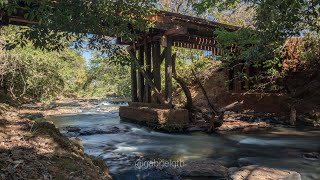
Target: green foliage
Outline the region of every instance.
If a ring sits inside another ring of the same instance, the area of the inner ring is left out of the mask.
[[[191,82],[194,78],[192,74],[192,69],[196,71],[196,72],[200,72],[204,70],[210,65],[212,64],[212,56],[207,55],[203,52],[205,51],[191,49],[179,48],[175,48],[173,52],[177,54],[176,63],[176,70],[180,77],[181,76],[187,82]]]
[[[305,68],[312,70],[318,70],[320,63],[320,34],[314,33],[307,33],[304,38],[302,44],[301,59],[306,63],[304,63],[307,67]]]
[[[11,50],[2,50],[1,54],[0,69],[1,80],[3,89],[15,100],[20,102],[32,100],[33,101],[49,101],[60,95],[69,95],[78,91],[85,84],[86,78],[86,73],[85,60],[76,51],[69,48],[65,48],[59,52],[48,51],[44,50],[36,49],[32,46],[30,42],[27,42],[24,48],[18,47]],[[10,26],[3,29],[2,28],[1,39],[3,41],[9,40],[14,37],[17,27]]]
[[[254,27],[262,34],[261,38],[267,42],[275,43],[283,40],[291,36],[300,35],[304,31],[313,31],[319,33],[320,29],[320,0],[314,0],[310,1],[306,0],[241,0],[202,0],[198,3],[194,3],[194,7],[199,13],[203,13],[207,10],[216,10],[216,9],[228,11],[232,11],[241,6],[245,5],[249,7],[253,8],[257,11],[254,16],[255,22]]]
[[[194,0],[158,0],[157,3],[160,6],[158,7],[161,11],[162,10],[170,12],[178,13],[187,15],[191,15],[191,16],[195,15],[195,11],[193,9],[192,4],[196,1]]]
[[[178,75],[185,80],[186,83],[194,81],[194,77],[192,73],[192,69],[196,71],[196,72],[200,72],[207,68],[211,63],[213,58],[209,56],[205,56],[204,52],[199,50],[188,49],[184,48],[174,48],[172,53],[176,53],[176,68],[175,66]],[[165,64],[164,61],[161,65],[161,71],[162,89],[164,89],[165,79]],[[178,89],[179,87],[178,83],[175,81],[173,81],[173,87],[174,89]]]
[[[5,55],[6,56],[4,60],[1,65],[6,70],[1,74],[5,75],[2,78],[7,89],[14,100],[21,100],[25,98],[29,98],[35,100],[48,100],[55,96],[56,92],[60,91],[63,87],[63,82],[59,75],[56,71],[51,71],[57,67],[52,61],[45,61],[43,57],[48,58],[47,54],[44,54],[40,52],[35,52],[35,54],[30,54],[27,48],[23,50],[19,49],[19,56],[16,51],[7,52]]]
[[[219,45],[218,43],[219,48],[223,49],[224,51],[223,59],[227,66],[232,65],[236,63],[242,62],[244,61],[248,63],[259,63],[259,62],[264,55],[262,54],[260,44],[261,46],[261,39],[259,35],[254,31],[250,29],[244,28],[241,29],[235,32],[230,32],[222,29],[220,30],[216,30],[215,32],[216,38],[219,43]]]
[[[86,62],[79,52],[74,49],[67,47],[58,51],[51,51],[35,48],[30,41],[26,41],[24,47],[17,47],[10,50],[2,50],[0,53],[1,57],[0,66],[1,89],[5,89],[5,93],[9,95],[16,101],[24,102],[27,101],[42,101],[47,102],[52,100],[58,96],[75,97],[83,96],[90,97],[123,96],[130,96],[130,69],[128,65],[129,59],[119,45],[117,51],[105,53],[100,52],[95,54],[94,59],[90,61],[89,67]],[[4,47],[7,42],[12,42],[17,38],[15,34],[25,27],[8,26],[2,29],[0,39]],[[64,44],[71,44],[71,41],[64,40]]]
[[[292,36],[300,36],[303,31],[311,31],[320,32],[319,20],[320,14],[320,0],[314,0],[310,1],[306,0],[262,0],[258,5],[256,19],[257,23],[256,24],[257,29],[260,30],[263,35],[265,40],[270,42],[275,42],[280,41]]]
[[[30,47],[26,47],[23,49],[16,49],[12,51],[5,53],[1,65],[4,71],[0,73],[4,76],[1,78],[4,82],[4,85],[14,100],[22,100],[26,98],[29,98],[33,100],[49,100],[56,96],[56,94],[63,86],[63,81],[59,74],[56,70],[58,65],[52,58],[54,57],[50,54],[47,54],[40,51],[36,51]]]
[[[194,9],[199,13],[203,13],[208,11],[218,9],[218,10],[231,9],[236,7],[241,1],[242,0],[202,0],[200,1],[199,1],[193,5]]]
[[[15,42],[15,45],[25,45],[25,41],[29,40],[37,47],[53,50],[63,49],[64,44],[62,43],[64,39],[71,40],[75,40],[77,48],[87,44],[89,48],[102,51],[112,49],[112,40],[105,36],[120,37],[131,40],[135,38],[137,33],[144,30],[151,25],[143,18],[154,10],[155,0],[147,0],[143,1],[139,0],[113,1],[98,0],[94,1],[82,0],[57,1],[49,0],[15,0],[5,1],[1,0],[0,8],[5,10],[10,15],[21,15],[30,20],[38,22],[38,24],[32,25],[20,32],[20,40]],[[89,39],[86,41],[83,39]]]
[[[59,70],[58,68],[59,73],[62,77],[64,84],[62,95],[67,96],[79,96],[79,91],[80,93],[83,89],[88,79],[88,72],[86,62],[84,58],[76,51],[72,49],[68,48],[65,49],[65,50],[54,55],[58,58],[58,62],[56,62],[60,64]]]
[[[222,10],[222,11],[217,10],[210,13],[214,17],[213,20],[218,22],[235,26],[244,27],[254,27],[255,22],[254,17],[256,13],[256,9],[254,7],[247,5],[238,5],[234,10],[230,11],[226,11]]]
[[[254,88],[261,90],[261,87],[265,88],[265,85],[260,83],[263,80],[268,80],[268,87],[274,89],[280,88],[275,86],[275,80],[280,77],[281,65],[282,65],[280,60],[281,50],[277,49],[273,50],[273,46],[266,46],[263,42],[261,35],[255,31],[247,28],[243,28],[239,30],[234,32],[230,32],[225,30],[216,30],[215,32],[216,38],[219,43],[219,47],[224,50],[224,54],[222,60],[225,67],[232,69],[238,66],[242,66],[242,73],[238,74],[237,78],[251,81],[256,87]],[[247,77],[246,70],[248,68],[253,68],[266,70],[264,72],[256,75],[252,77]]]
[[[100,97],[113,96],[122,97],[129,97],[131,94],[131,83],[130,70],[130,66],[116,63],[118,62],[121,57],[117,60],[110,60],[110,58],[116,58],[114,57],[107,57],[99,55],[96,55],[90,62],[88,73],[88,79],[85,87],[82,93],[85,96],[102,98]],[[128,57],[123,57],[126,58]]]
[[[276,80],[281,74],[282,59],[285,49],[284,45],[286,39],[295,36],[301,36],[307,33],[315,34],[319,34],[320,30],[320,0],[311,1],[297,0],[230,0],[226,1],[214,0],[203,0],[194,4],[194,8],[200,13],[207,11],[224,11],[229,13],[233,13],[243,6],[250,8],[255,11],[250,19],[254,19],[254,23],[251,29],[243,28],[234,32],[229,32],[218,29],[215,33],[220,47],[224,52],[223,60],[227,66],[232,68],[238,64],[243,65],[243,73],[248,66],[258,67],[264,72],[252,78],[257,82],[262,81],[270,87],[274,87]],[[305,48],[305,52],[303,52],[303,57],[309,61],[318,57],[312,55],[317,53],[317,47],[310,45],[314,48]],[[308,39],[308,35],[305,36],[311,44],[318,44],[314,37],[312,42]],[[238,74],[242,78],[249,78],[243,74]],[[256,83],[260,87],[264,88],[267,86]],[[239,16],[245,19],[245,16]],[[224,19],[218,16],[218,19]]]

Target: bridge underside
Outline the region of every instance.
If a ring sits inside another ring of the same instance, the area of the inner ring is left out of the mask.
[[[172,53],[172,47],[179,47],[193,49],[212,51],[212,55],[221,56],[223,52],[217,47],[217,43],[213,35],[213,31],[217,28],[225,28],[230,31],[238,29],[237,27],[221,24],[203,19],[167,12],[160,12],[155,15],[148,17],[148,20],[154,23],[156,25],[149,32],[141,34],[137,40],[128,42],[118,37],[118,44],[129,45],[128,50],[133,61],[131,70],[132,94],[132,102],[149,103],[167,105],[170,109],[172,106],[172,78],[175,65],[175,54]],[[161,85],[161,72],[160,67],[163,62],[165,66],[165,72],[164,86]]]
[[[217,23],[198,18],[173,13],[165,12],[159,12],[155,15],[147,18],[156,25],[149,32],[143,33],[134,41],[128,41],[118,38],[117,43],[123,45],[128,45],[128,51],[132,60],[131,71],[132,103],[127,107],[121,107],[120,112],[121,119],[130,119],[136,121],[140,120],[149,123],[158,124],[159,127],[162,127],[175,121],[183,127],[189,120],[189,116],[187,111],[174,109],[172,93],[172,80],[175,69],[175,54],[172,53],[172,47],[179,47],[193,49],[212,51],[212,55],[220,56],[224,53],[217,47],[217,43],[213,35],[213,31],[217,28],[224,28],[230,31],[235,31],[237,27]],[[161,66],[164,62],[164,71],[165,77],[164,82],[161,78]]]

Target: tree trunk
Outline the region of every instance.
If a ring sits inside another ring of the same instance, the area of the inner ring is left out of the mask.
[[[193,107],[193,105],[191,93],[188,87],[186,82],[180,77],[178,75],[176,71],[176,65],[175,67],[176,59],[176,55],[175,53],[172,57],[173,63],[172,62],[173,70],[173,78],[178,82],[182,89],[187,99],[187,102],[185,107],[190,111],[188,112],[191,112]]]
[[[291,106],[290,111],[290,125],[294,126],[296,121],[296,110],[295,106]]]
[[[167,49],[165,57],[165,97],[169,104],[172,105],[173,100],[172,93],[172,58],[172,46],[173,42],[171,37],[167,37]]]
[[[192,68],[192,72],[195,78],[195,79],[201,90],[206,99],[209,106],[213,112],[217,115],[219,115],[219,109],[213,105],[210,101],[206,91],[203,86],[200,80],[194,70]]]
[[[195,76],[196,82],[197,82],[205,97],[209,106],[213,112],[213,114],[210,120],[208,131],[209,132],[213,131],[214,128],[222,126],[224,119],[224,115],[225,111],[231,110],[243,104],[243,100],[242,102],[235,102],[222,108],[219,108],[214,105],[211,103],[206,91],[203,86],[201,82],[196,73],[192,70],[193,75]]]

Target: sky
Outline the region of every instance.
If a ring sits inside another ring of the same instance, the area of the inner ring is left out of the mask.
[[[92,57],[92,55],[90,51],[85,51],[85,50],[81,52],[82,55],[85,59],[87,63],[89,62]]]

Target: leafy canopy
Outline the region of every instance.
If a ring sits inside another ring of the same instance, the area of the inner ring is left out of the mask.
[[[0,0],[0,8],[5,10],[10,15],[22,14],[28,19],[33,21],[40,22],[36,25],[31,25],[19,34],[24,44],[28,40],[32,41],[35,46],[54,50],[61,49],[64,45],[61,41],[66,38],[68,40],[75,40],[76,47],[81,47],[85,45],[92,49],[96,49],[102,51],[106,51],[112,48],[112,41],[109,37],[122,37],[126,39],[133,39],[139,31],[143,31],[150,26],[143,18],[152,12],[155,6],[155,0],[119,0],[115,1],[111,0],[30,0]],[[133,32],[133,29],[138,30]]]
[[[254,8],[256,10],[256,14],[254,15],[255,23],[255,28],[261,33],[265,40],[274,42],[283,40],[291,36],[300,36],[303,32],[314,31],[320,33],[320,0],[200,0],[200,2],[194,4],[194,8],[199,13],[203,13],[214,9],[225,10],[233,10],[242,6],[246,5],[250,8]]]
[[[254,89],[264,90],[268,89],[275,90],[282,88],[283,83],[278,82],[290,72],[285,70],[282,66],[287,50],[286,41],[292,37],[304,37],[304,42],[295,53],[300,53],[300,57],[308,63],[305,64],[317,64],[318,59],[315,55],[319,54],[319,48],[315,48],[319,41],[318,34],[320,34],[320,0],[201,0],[193,5],[194,9],[199,13],[210,13],[214,15],[217,20],[228,22],[237,22],[237,25],[245,25],[239,30],[234,32],[230,32],[223,30],[216,30],[214,35],[219,43],[218,45],[224,52],[223,60],[225,66],[231,69],[236,66],[242,66],[242,73],[239,73],[236,78],[248,80],[255,85]],[[252,77],[247,77],[246,73],[247,68],[264,70],[258,74]],[[246,16],[250,13],[251,17]],[[225,16],[226,13],[231,16]],[[243,21],[237,21],[238,19]]]
[[[69,96],[76,93],[83,88],[87,78],[86,66],[84,58],[76,50],[66,47],[59,52],[53,51],[48,51],[34,48],[31,42],[27,42],[25,47],[20,47],[10,50],[3,49],[3,43],[1,43],[0,52],[0,73],[1,89],[3,89],[5,94],[17,102],[32,101],[49,101],[55,98],[59,95]],[[1,29],[0,34],[0,41],[2,42],[14,38],[16,32],[19,31],[19,27],[13,26],[9,26]]]

